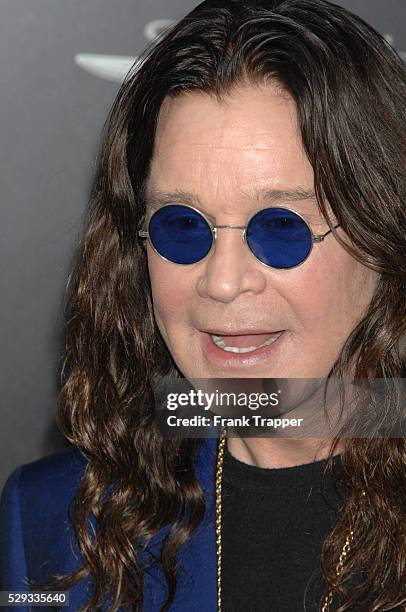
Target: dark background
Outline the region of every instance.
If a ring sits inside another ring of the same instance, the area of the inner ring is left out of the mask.
[[[0,0],[0,170],[2,194],[0,232],[0,312],[1,330],[0,379],[1,385],[0,488],[9,472],[19,465],[59,450],[66,444],[54,425],[55,403],[59,389],[59,375],[62,362],[64,322],[62,303],[71,258],[82,230],[83,217],[87,207],[102,126],[119,86],[119,76],[112,74],[106,79],[106,62],[101,61],[101,68],[89,68],[96,59],[77,54],[96,54],[135,57],[160,28],[159,20],[176,20],[198,4],[187,0],[31,0]],[[343,0],[338,3],[363,17],[384,35],[400,51],[406,51],[406,0]]]

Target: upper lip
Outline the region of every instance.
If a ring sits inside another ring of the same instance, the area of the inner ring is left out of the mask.
[[[223,336],[255,335],[266,334],[270,334],[278,332],[283,330],[279,329],[275,330],[263,329],[239,329],[231,328],[222,330],[218,328],[214,329],[215,328],[205,328],[199,330],[203,332],[214,335]]]

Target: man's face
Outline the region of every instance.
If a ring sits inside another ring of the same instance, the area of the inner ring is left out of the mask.
[[[337,357],[343,344],[371,299],[378,274],[363,266],[349,255],[330,233],[322,243],[315,243],[309,258],[296,268],[284,270],[267,267],[256,259],[242,239],[242,232],[237,229],[219,228],[213,250],[205,259],[192,265],[178,265],[164,260],[148,245],[148,262],[156,322],[177,366],[187,378],[274,378],[316,378],[326,376]],[[272,206],[285,206],[301,214],[309,224],[314,234],[323,234],[329,229],[312,198],[291,201],[285,198],[267,199],[262,193],[269,190],[314,191],[313,170],[303,151],[294,101],[271,85],[260,87],[244,85],[234,91],[223,104],[199,92],[165,100],[160,113],[151,168],[146,193],[182,191],[190,195],[188,199],[178,196],[176,202],[190,204],[214,219],[217,225],[226,224],[244,225],[256,211]],[[284,330],[275,342],[253,351],[275,332]],[[218,346],[214,344],[211,333],[223,337]],[[173,197],[162,201],[168,203],[175,201]]]

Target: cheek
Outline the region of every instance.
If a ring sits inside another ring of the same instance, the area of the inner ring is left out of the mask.
[[[321,249],[314,258],[308,260],[292,279],[290,283],[291,306],[302,326],[307,332],[323,336],[344,338],[350,333],[371,300],[376,283],[378,274],[368,269],[353,258],[343,249],[334,245],[329,251],[328,256],[322,257]]]
[[[190,302],[191,290],[185,281],[188,277],[184,272],[183,267],[169,264],[160,258],[154,253],[148,255],[148,267],[151,285],[152,296],[155,318],[162,334],[161,324],[166,325],[180,321],[185,321],[186,315],[186,305]]]

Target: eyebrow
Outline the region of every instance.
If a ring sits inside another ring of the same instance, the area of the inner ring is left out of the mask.
[[[269,203],[290,202],[297,202],[309,200],[317,201],[315,191],[300,187],[286,190],[272,189],[261,189],[254,192],[253,197],[258,201],[265,201]],[[174,202],[181,202],[193,206],[202,206],[198,196],[181,190],[177,190],[169,192],[165,192],[151,188],[146,190],[145,196],[145,201],[149,208],[156,209],[166,204]],[[244,197],[250,197],[251,194],[243,192]]]

